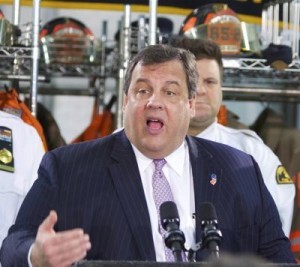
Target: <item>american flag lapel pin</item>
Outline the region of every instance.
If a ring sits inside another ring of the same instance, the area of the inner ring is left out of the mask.
[[[215,185],[217,182],[217,175],[213,173],[212,175],[211,173],[210,180],[210,184]]]

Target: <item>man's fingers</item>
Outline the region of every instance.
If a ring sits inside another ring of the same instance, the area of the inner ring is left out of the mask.
[[[39,229],[42,231],[46,231],[48,232],[53,230],[55,223],[56,225],[57,219],[57,213],[55,211],[51,210],[49,214],[44,220],[40,226]]]
[[[52,251],[53,261],[54,259],[55,263],[65,265],[66,263],[70,264],[82,259],[86,256],[87,251],[91,248],[91,245],[88,234],[84,234],[84,235],[70,239],[67,241],[60,243],[60,245],[55,247]]]
[[[73,229],[60,232],[56,232],[55,237],[53,237],[51,241],[51,245],[56,246],[60,246],[63,244],[67,244],[71,242],[71,243],[77,240],[85,240],[89,241],[89,236],[83,233],[85,232],[81,229],[77,228],[78,229]]]
[[[63,266],[70,265],[75,262],[82,259],[86,256],[87,251],[91,248],[91,245],[88,234],[84,234],[83,230],[79,229],[74,229],[67,231],[56,233],[55,237],[52,238],[51,243],[49,243],[44,247],[45,251],[44,252],[47,259],[51,266]]]
[[[49,215],[46,217],[39,227],[36,239],[32,248],[30,259],[34,267],[35,266],[69,266],[73,263],[84,258],[87,252],[91,247],[90,239],[88,235],[84,233],[83,229],[73,229],[60,232],[54,232],[54,226],[57,222],[58,218],[56,211],[50,211]]]

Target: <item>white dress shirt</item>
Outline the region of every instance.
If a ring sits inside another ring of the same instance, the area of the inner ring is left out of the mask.
[[[175,203],[176,203],[180,219],[180,230],[184,232],[186,241],[184,246],[188,249],[195,244],[195,222],[193,218],[193,213],[195,213],[194,187],[193,182],[192,170],[189,157],[188,145],[184,142],[177,150],[164,159],[168,162],[163,166],[163,171],[171,187]],[[159,232],[158,223],[158,216],[153,196],[152,177],[154,170],[154,165],[153,160],[146,157],[133,146],[134,153],[135,153],[141,177],[149,213],[157,261],[166,261],[164,250],[164,242],[163,238]]]

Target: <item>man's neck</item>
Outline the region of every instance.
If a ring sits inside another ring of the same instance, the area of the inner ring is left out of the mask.
[[[206,124],[202,123],[203,124],[194,125],[190,124],[189,127],[188,131],[188,135],[195,136],[196,136],[203,132],[204,131],[213,124],[215,123],[215,121],[211,121]]]
[[[201,133],[217,121],[217,118],[216,118],[212,120],[201,121],[201,122],[192,120],[190,123],[188,131],[188,135],[195,136],[196,136]]]
[[[190,125],[188,131],[188,135],[196,136],[202,132],[210,126],[211,125],[199,126],[194,126]]]

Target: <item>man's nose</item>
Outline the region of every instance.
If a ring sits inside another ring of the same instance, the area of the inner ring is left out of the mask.
[[[203,82],[198,84],[197,93],[199,95],[203,95],[207,93],[207,89],[204,83]]]
[[[162,97],[160,93],[154,93],[149,97],[148,101],[147,106],[151,108],[162,108],[163,106],[163,101]]]

